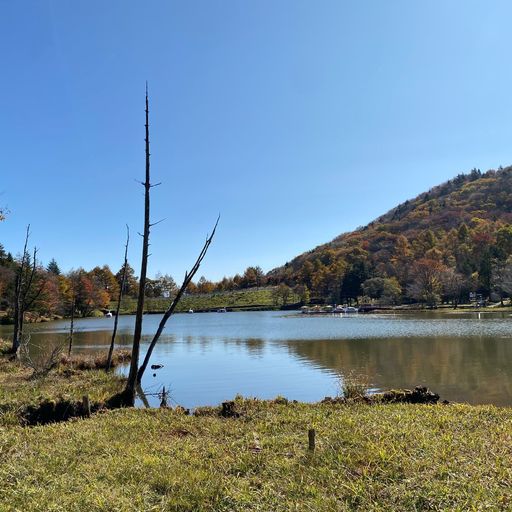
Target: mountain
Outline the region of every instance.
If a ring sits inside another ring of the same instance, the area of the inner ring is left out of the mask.
[[[501,296],[512,292],[500,289],[499,282],[508,280],[508,259],[512,253],[512,166],[482,173],[474,168],[469,174],[462,174],[397,206],[367,225],[352,232],[342,234],[330,242],[300,255],[284,265],[268,273],[269,282],[308,286],[312,297],[340,302],[357,299],[362,296],[394,302],[405,301],[437,302],[441,300],[459,301],[471,291],[487,295],[495,293]]]

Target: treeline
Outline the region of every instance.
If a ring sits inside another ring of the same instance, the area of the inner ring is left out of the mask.
[[[468,174],[463,174],[395,208],[372,223],[353,232],[342,235],[331,242],[301,255],[285,265],[269,273],[268,280],[272,282],[283,282],[291,286],[300,283],[308,287],[313,298],[340,303],[344,302],[374,300],[389,304],[404,302],[419,302],[432,305],[442,302],[467,302],[471,292],[496,300],[512,295],[512,167],[483,174],[475,169]]]
[[[70,317],[73,309],[74,315],[86,317],[96,312],[110,310],[117,299],[122,282],[123,266],[115,274],[108,265],[97,266],[90,270],[81,268],[64,273],[54,258],[44,267],[40,262],[36,262],[32,279],[28,274],[32,273],[33,262],[28,250],[25,255],[26,260],[22,271],[22,257],[13,257],[0,243],[0,310],[6,312],[8,319],[14,315],[16,295],[16,283],[21,270],[25,275],[23,281],[27,283],[32,281],[27,289],[27,312],[34,318],[42,317],[51,318],[57,316]],[[224,278],[217,282],[210,281],[203,276],[196,282],[190,282],[187,288],[187,294],[194,295],[233,291],[266,286],[269,281],[261,268],[257,266],[247,268],[243,274]],[[147,279],[145,290],[145,298],[162,298],[171,300],[179,288],[171,275],[157,274],[154,279]],[[133,268],[127,263],[123,293],[123,297],[137,299],[139,282]],[[293,291],[287,286],[283,284],[272,291],[275,304],[287,304],[294,295]],[[309,299],[302,286],[297,286],[294,291],[305,301]]]
[[[65,273],[61,272],[58,264],[53,258],[46,267],[37,262],[32,276],[27,298],[29,306],[27,311],[37,317],[70,316],[73,308],[75,314],[83,317],[90,316],[95,310],[107,310],[118,297],[122,279],[122,267],[117,273],[113,273],[108,265],[97,266],[88,271],[82,268]],[[14,311],[16,295],[16,283],[21,271],[26,274],[24,282],[29,281],[33,265],[32,256],[26,255],[28,259],[22,271],[21,258],[15,258],[0,245],[0,309],[10,314]],[[178,287],[171,276],[158,274],[154,279],[149,279],[146,286],[146,297],[170,297]],[[127,297],[137,297],[138,289],[138,281],[132,268],[128,263],[123,293]]]

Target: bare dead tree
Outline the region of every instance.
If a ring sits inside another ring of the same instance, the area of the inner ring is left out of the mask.
[[[214,237],[220,217],[219,215],[215,224],[211,235],[207,236],[203,247],[190,271],[186,272],[183,282],[177,294],[165,312],[160,322],[157,330],[150,344],[142,365],[141,366],[138,371],[137,378],[137,382],[140,383],[143,375],[147,367],[154,348],[159,339],[168,320],[174,312],[183,294],[200,267],[201,263],[206,255]]]
[[[135,399],[137,377],[138,369],[143,317],[148,257],[150,226],[150,190],[152,186],[150,182],[150,153],[149,130],[149,105],[147,84],[146,82],[145,113],[145,180],[142,184],[144,188],[145,205],[144,212],[144,222],[143,241],[139,287],[132,351],[130,368],[126,386],[124,393],[124,404],[133,406]]]
[[[73,293],[71,305],[71,311],[70,328],[68,338],[68,358],[71,354],[74,334],[74,326],[75,304],[75,291],[73,288]]]
[[[23,334],[23,329],[25,314],[39,297],[44,287],[44,281],[40,283],[38,287],[34,287],[37,270],[37,248],[34,247],[31,263],[30,258],[30,254],[27,248],[30,235],[30,225],[28,225],[26,231],[24,246],[20,264],[17,271],[15,285],[14,310],[14,326],[11,352],[17,355]]]
[[[150,181],[150,156],[149,133],[149,110],[148,91],[146,82],[146,93],[145,154],[146,158],[145,179],[142,183],[145,191],[145,200],[144,223],[142,255],[137,307],[133,341],[130,368],[125,389],[120,393],[110,398],[109,403],[110,407],[129,406],[134,406],[137,388],[146,368],[153,350],[168,319],[174,311],[180,299],[204,258],[213,239],[219,221],[218,217],[211,235],[207,237],[206,241],[192,269],[185,276],[184,281],[177,295],[166,312],[152,341],[143,363],[139,369],[139,360],[146,281],[150,228],[155,225],[150,223],[150,190],[161,183],[152,185]]]
[[[14,327],[11,352],[15,354],[18,352],[21,343],[20,322],[22,295],[22,281],[25,270],[25,267],[28,263],[28,253],[27,249],[30,232],[30,225],[27,225],[24,247],[20,264],[16,275],[15,286],[14,309]]]
[[[106,372],[110,371],[112,362],[112,356],[115,344],[115,340],[117,331],[119,315],[120,311],[121,303],[123,296],[123,291],[125,286],[126,280],[126,273],[128,262],[128,250],[130,234],[129,233],[129,227],[130,226],[126,225],[127,233],[125,248],[123,269],[122,272],[121,283],[118,298],[114,322],[114,324],[111,341],[108,354],[106,368]]]

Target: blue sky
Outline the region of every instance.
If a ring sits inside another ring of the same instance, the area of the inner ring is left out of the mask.
[[[91,1],[0,0],[0,45],[2,49],[0,93],[0,202],[11,210],[8,220],[0,225],[0,240],[9,251],[20,251],[26,224],[32,224],[32,239],[45,263],[54,256],[64,270],[107,263],[116,271],[122,260],[125,222],[134,232],[142,230],[142,187],[136,183],[144,173],[144,83],[149,80],[153,181],[163,183],[152,192],[153,220],[167,219],[153,229],[149,273],[168,272],[178,279],[190,265],[219,211],[222,215],[218,235],[200,273],[214,280],[241,271],[249,265],[261,265],[266,271],[315,246],[366,223],[402,201],[475,166],[484,170],[512,163],[512,75],[509,32],[512,4],[505,1],[296,1]],[[134,235],[129,255],[134,267],[139,262],[140,238]]]

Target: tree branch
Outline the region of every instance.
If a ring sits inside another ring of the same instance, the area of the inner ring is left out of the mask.
[[[128,257],[127,259],[130,236],[129,227],[127,223],[126,225],[127,235],[125,247],[123,270],[122,273],[121,284],[118,297],[118,301],[115,315],[113,331],[107,359],[106,369],[107,373],[111,368],[112,358],[117,330],[120,310],[123,293],[126,281],[126,274],[128,263]]]
[[[185,273],[185,278],[177,294],[164,314],[160,322],[157,330],[151,342],[142,364],[137,373],[137,382],[140,383],[143,375],[147,367],[154,348],[159,339],[162,332],[165,327],[166,323],[175,310],[182,296],[196,273],[199,269],[202,262],[208,251],[213,239],[221,216],[219,215],[210,236],[207,236],[206,240],[195,262],[190,271]]]

